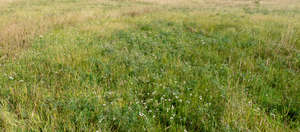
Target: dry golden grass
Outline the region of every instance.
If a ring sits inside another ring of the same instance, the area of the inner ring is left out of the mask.
[[[0,5],[12,3],[12,2],[16,2],[18,0],[0,0]]]
[[[272,8],[279,8],[283,9],[292,8],[296,8],[300,7],[299,2],[298,0],[136,0],[134,1],[144,2],[161,5],[168,6],[182,7],[199,8],[219,8],[230,7],[239,8],[242,6],[249,6],[251,7],[256,6],[259,4],[260,6],[264,6]]]
[[[42,35],[45,32],[55,26],[68,26],[81,23],[86,21],[93,20],[102,19],[117,18],[124,16],[129,16],[133,17],[145,14],[150,12],[153,10],[150,8],[145,8],[139,7],[134,9],[130,7],[121,8],[116,10],[103,13],[103,9],[89,10],[85,10],[73,12],[64,12],[64,14],[56,13],[57,9],[71,9],[72,7],[66,4],[56,7],[41,9],[42,14],[38,15],[34,12],[28,14],[25,12],[16,10],[14,14],[10,14],[9,16],[1,16],[8,19],[1,19],[2,22],[0,26],[0,44],[1,54],[0,58],[2,59],[13,56],[17,55],[22,49],[26,49],[32,41],[34,37]],[[92,0],[88,1],[85,1],[91,4],[97,4],[101,3],[110,4],[114,4],[117,2],[110,2],[106,0]],[[114,23],[108,25],[104,25],[104,27],[116,27]],[[93,29],[105,29],[101,26],[97,26]],[[83,27],[83,29],[91,27],[90,25]],[[124,26],[119,26],[125,24],[117,24],[119,28]],[[4,1],[8,4],[11,1]],[[55,13],[54,15],[51,14]]]
[[[26,14],[28,13],[22,11],[16,10],[14,14],[9,14],[9,16],[1,16],[6,19],[1,20],[3,21],[0,26],[0,47],[1,51],[0,58],[3,59],[8,57],[12,57],[18,54],[22,49],[26,49],[31,43],[34,37],[44,35],[42,34],[56,26],[68,26],[90,20],[90,19],[94,19],[98,16],[94,14],[100,10],[88,11],[88,10],[76,12],[67,12],[63,14],[56,13],[57,6],[53,8],[46,8],[41,10],[42,14],[36,14],[36,12]],[[60,9],[67,8],[72,8],[69,6],[61,6]]]

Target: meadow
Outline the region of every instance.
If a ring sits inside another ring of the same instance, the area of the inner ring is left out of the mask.
[[[0,131],[8,132],[13,131],[90,131],[99,132],[122,131],[172,131],[185,132],[189,131],[208,132],[295,132],[300,131],[300,0],[295,0],[0,0]]]

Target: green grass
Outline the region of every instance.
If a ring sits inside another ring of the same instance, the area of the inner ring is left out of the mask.
[[[8,52],[0,49],[0,55],[4,56],[0,63],[0,130],[7,131],[227,131],[300,131],[300,35],[299,10],[293,8],[283,9],[261,5],[255,9],[236,6],[232,7],[221,7],[209,5],[204,8],[196,8],[192,6],[180,6],[174,5],[167,7],[157,4],[132,1],[91,1],[72,0],[52,1],[36,0],[24,5],[22,2],[10,3],[9,10],[13,10],[32,17],[28,19],[42,25],[43,30],[35,28],[24,28],[30,32],[38,33],[15,38],[29,38],[24,47],[13,48]],[[16,13],[1,14],[0,18],[12,18],[2,22],[9,25]],[[0,43],[4,49],[12,44],[18,45],[19,40],[13,41],[9,39],[2,39],[9,44]],[[39,18],[39,14],[49,14],[44,19],[53,21],[54,23],[46,22],[42,19],[32,19]],[[79,8],[71,8],[76,4]],[[36,11],[29,7],[36,7]],[[4,25],[0,29],[5,29]]]

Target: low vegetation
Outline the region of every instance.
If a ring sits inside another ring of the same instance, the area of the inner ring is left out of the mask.
[[[277,0],[173,0],[53,0],[0,0],[0,131],[146,131],[300,131],[300,6],[300,2],[296,0],[281,1]]]

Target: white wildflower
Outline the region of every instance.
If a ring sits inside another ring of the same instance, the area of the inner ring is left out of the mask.
[[[14,80],[14,77],[10,76],[9,77],[10,80]]]
[[[139,112],[139,116],[144,117],[142,116],[146,116],[141,112]]]

